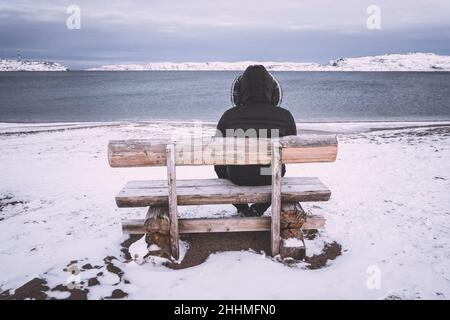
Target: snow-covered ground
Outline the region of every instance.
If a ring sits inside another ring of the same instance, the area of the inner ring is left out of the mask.
[[[169,135],[175,131],[189,132],[192,128],[184,123],[149,123],[99,124],[23,125],[1,124],[0,129],[0,284],[0,292],[16,289],[34,278],[45,279],[48,287],[57,289],[47,292],[48,297],[67,298],[69,293],[59,289],[73,279],[82,288],[88,289],[87,297],[93,299],[111,296],[114,289],[116,298],[126,291],[128,298],[196,299],[267,298],[279,299],[356,298],[449,299],[450,292],[450,126],[395,129],[395,124],[389,123],[389,130],[370,131],[374,124],[360,124],[355,133],[344,124],[327,125],[330,131],[346,132],[339,135],[339,153],[336,163],[289,165],[287,176],[317,176],[333,191],[330,202],[305,204],[306,209],[327,217],[327,228],[314,240],[306,241],[308,255],[320,252],[325,242],[336,241],[342,245],[343,253],[320,270],[309,270],[304,263],[288,267],[260,253],[248,251],[215,253],[207,261],[195,267],[178,270],[169,269],[154,259],[142,264],[126,261],[121,252],[121,243],[127,238],[121,234],[121,218],[142,218],[146,209],[117,209],[113,198],[126,181],[134,179],[165,179],[165,168],[131,168],[113,169],[108,166],[105,150],[109,139],[146,138]],[[199,207],[182,208],[182,215],[199,216],[234,213],[233,206]],[[180,167],[177,171],[178,178],[209,178],[215,175],[212,167]],[[142,239],[132,246],[133,253],[142,250]],[[71,274],[66,267],[71,263],[82,271]],[[323,129],[323,124],[309,124],[307,130]],[[183,243],[182,249],[187,250],[189,243]]]
[[[55,62],[30,60],[6,59],[0,59],[0,72],[3,71],[67,71],[68,68],[60,64]]]
[[[450,56],[444,56],[431,53],[411,53],[407,54],[388,54],[384,55],[350,58],[344,58],[332,60],[327,64],[292,62],[249,61],[229,62],[185,62],[181,63],[167,62],[159,62],[144,64],[122,64],[108,65],[87,69],[94,71],[133,71],[172,70],[188,71],[239,70],[245,70],[246,67],[253,64],[263,64],[269,71],[450,71]]]

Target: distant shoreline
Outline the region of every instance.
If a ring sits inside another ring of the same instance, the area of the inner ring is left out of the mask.
[[[450,56],[446,55],[439,55],[432,53],[427,53],[415,52],[417,53],[393,54],[386,54],[382,55],[339,58],[331,60],[324,64],[313,62],[292,62],[258,61],[249,60],[230,62],[220,61],[198,62],[173,62],[167,61],[159,62],[137,63],[123,63],[103,65],[88,68],[84,70],[73,70],[76,71],[193,71],[243,71],[250,65],[259,64],[263,65],[270,71],[278,72],[281,71],[317,71],[322,72],[333,71],[356,71],[360,72],[381,71],[391,72],[394,71],[424,71],[429,72],[450,71]],[[58,63],[47,61],[0,59],[0,71],[69,71],[72,69]]]
[[[0,70],[0,74],[23,73],[48,73],[52,74],[67,73],[159,73],[163,72],[186,73],[197,73],[220,72],[242,72],[242,70],[85,70],[81,69],[71,70],[70,69],[65,71],[4,71]],[[280,70],[273,70],[270,72],[277,73],[293,73],[297,72],[310,73],[438,73],[450,73],[450,70],[394,70],[390,71],[382,70],[369,70],[371,71],[363,70]]]

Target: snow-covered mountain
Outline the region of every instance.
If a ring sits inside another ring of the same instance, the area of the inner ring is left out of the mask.
[[[185,62],[181,63],[167,62],[159,62],[144,64],[122,64],[108,65],[87,69],[93,71],[237,71],[244,70],[248,65],[257,64],[263,64],[268,70],[275,71],[450,71],[450,56],[444,56],[431,53],[410,53],[406,54],[388,54],[384,55],[350,58],[343,58],[332,60],[327,64],[290,62],[251,61],[229,62]]]
[[[46,61],[25,60],[11,59],[0,59],[0,72],[3,71],[67,71],[68,68],[58,63]]]

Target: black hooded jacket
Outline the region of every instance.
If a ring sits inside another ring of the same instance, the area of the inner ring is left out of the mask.
[[[292,114],[287,110],[274,105],[272,101],[272,97],[274,93],[273,78],[263,66],[251,66],[246,69],[240,80],[239,97],[239,105],[227,110],[222,116],[218,123],[217,128],[225,138],[227,129],[242,129],[245,131],[249,129],[255,129],[259,137],[259,129],[267,129],[268,136],[270,137],[270,129],[279,129],[279,137],[290,135],[297,135],[296,125]],[[261,175],[261,165],[229,165],[227,166],[215,166],[215,170],[219,178],[226,178],[238,185],[265,185],[271,183],[271,175]],[[282,170],[284,176],[285,170],[284,164]]]

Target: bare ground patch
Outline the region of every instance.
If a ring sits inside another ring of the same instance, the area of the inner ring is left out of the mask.
[[[16,200],[12,194],[8,194],[4,195],[0,195],[0,221],[2,221],[6,219],[5,214],[4,216],[3,211],[6,207],[11,206],[21,205],[26,203],[25,201],[21,200]]]

